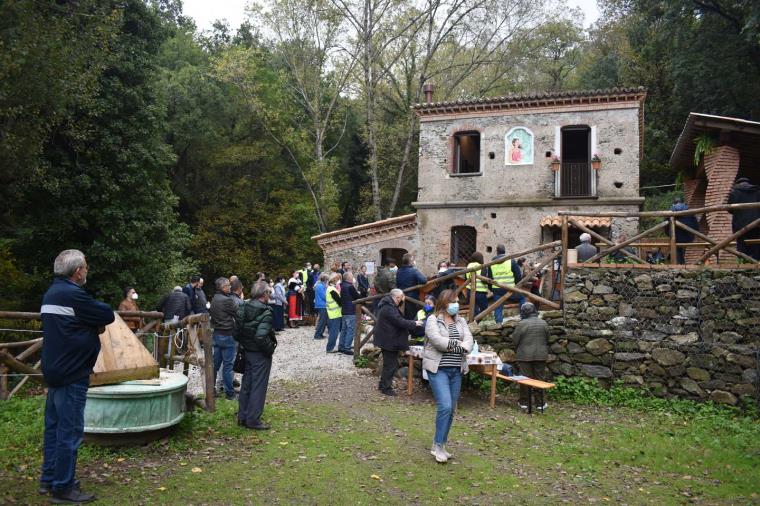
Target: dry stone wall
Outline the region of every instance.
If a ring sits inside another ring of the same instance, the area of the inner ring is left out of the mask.
[[[736,404],[742,396],[756,397],[758,389],[758,353],[760,349],[760,274],[753,270],[708,270],[607,268],[579,268],[569,270],[566,280],[564,311],[552,311],[541,314],[551,328],[549,368],[554,374],[599,378],[603,383],[619,379],[629,385],[647,387],[656,394]],[[476,329],[479,342],[492,345],[507,362],[515,361],[510,336],[518,320],[507,320],[503,327],[488,323]]]

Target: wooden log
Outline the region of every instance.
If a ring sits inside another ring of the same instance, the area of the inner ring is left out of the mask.
[[[152,331],[161,324],[161,320],[154,320],[145,325],[135,333],[136,337],[140,338],[145,334]]]
[[[559,305],[553,302],[523,289],[512,286],[505,285],[497,282],[488,278],[485,278],[481,276],[477,276],[483,280],[487,280],[491,283],[501,288],[510,292],[514,292],[523,296],[531,300],[539,303],[544,304],[554,309],[560,309]]]
[[[476,299],[477,279],[477,273],[471,273],[469,292],[469,302],[468,321],[473,322],[475,318]],[[479,266],[476,270],[482,270],[483,266]]]
[[[374,329],[373,327],[362,340],[360,344],[360,348],[367,344],[373,336],[374,334]]]
[[[413,380],[414,362],[414,358],[410,352],[408,355],[408,361],[407,384],[407,393],[410,397],[413,392]]]
[[[122,318],[127,317],[136,317],[148,319],[154,319],[163,320],[164,316],[164,313],[156,311],[116,311]]]
[[[214,371],[212,349],[212,341],[208,326],[202,325],[199,330],[199,338],[203,346],[204,354],[204,373],[205,399],[206,409],[210,412],[215,412],[216,408],[215,401],[215,396]]]
[[[727,238],[721,241],[717,244],[708,250],[696,263],[703,263],[713,254],[726,246],[736,239],[740,237],[747,232],[760,225],[760,219],[757,219],[745,226]]]
[[[670,261],[671,264],[677,264],[677,250],[675,232],[676,234],[676,222],[675,218],[671,216],[669,219],[669,236]]]
[[[20,391],[20,390],[26,383],[29,379],[31,377],[27,375],[22,378],[19,382],[9,393],[6,399],[11,399],[14,395]],[[34,366],[36,368],[40,368],[41,364],[41,361],[37,361]]]
[[[6,365],[2,364],[0,367],[0,400],[5,400],[9,399],[11,395],[8,389],[8,375],[9,369]],[[25,377],[28,378],[28,376]]]
[[[617,244],[606,250],[600,252],[587,260],[588,263],[592,263],[598,259],[615,252],[629,245],[637,240],[658,230],[667,226],[669,222],[664,221],[647,230],[638,234],[632,238]]]
[[[558,211],[558,216],[599,217],[662,217],[667,218],[673,216],[677,217],[680,216],[703,214],[712,212],[760,208],[760,203],[745,203],[741,204],[728,204],[699,208],[691,209],[683,211],[655,211],[633,212],[610,211],[590,212],[566,211]]]
[[[32,340],[13,342],[4,343],[0,343],[0,349],[6,348],[5,349],[25,347],[30,346],[36,343],[41,343],[44,338],[38,338]]]
[[[479,270],[514,258],[518,258],[535,252],[553,248],[560,245],[561,241],[556,241],[548,243],[500,258],[483,264],[477,268],[464,269],[441,277],[428,280],[426,283],[410,287],[403,290],[404,292],[413,291],[421,289],[430,289],[445,281],[466,275],[467,273]],[[379,294],[373,296],[355,300],[353,304],[361,303],[365,303],[382,297],[387,294]]]
[[[613,246],[614,242],[602,236],[596,232],[589,228],[583,225],[571,217],[568,217],[568,222],[583,232],[587,233],[598,240],[609,246]],[[635,254],[629,252],[625,250],[622,250],[623,254],[630,258],[638,261],[643,264],[647,262]]]
[[[41,349],[43,344],[41,340],[33,344],[28,348],[15,357],[17,360],[22,361],[24,360]]]
[[[360,356],[361,344],[361,335],[364,326],[362,317],[364,308],[363,304],[357,304],[355,307],[357,321],[354,328],[353,344],[354,346],[354,357],[357,358]]]
[[[32,380],[43,384],[42,371],[17,360],[5,350],[0,350],[0,363],[4,364],[13,372],[29,375]]]
[[[0,311],[0,319],[8,319],[31,320],[40,320],[41,316],[40,312],[27,312],[5,311]]]
[[[710,245],[716,245],[718,242],[712,239],[698,231],[680,222],[676,222],[676,226],[683,229],[701,239]],[[736,256],[744,259],[754,264],[758,264],[759,262],[750,256],[738,251],[733,248],[727,246],[722,249]]]
[[[568,218],[565,216],[561,216],[561,238],[562,256],[560,268],[560,286],[559,295],[561,302],[564,298],[565,278],[567,271],[569,240]]]

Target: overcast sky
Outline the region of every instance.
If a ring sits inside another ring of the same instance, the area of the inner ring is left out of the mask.
[[[194,18],[199,29],[209,29],[214,21],[218,19],[226,19],[234,32],[245,19],[245,7],[249,0],[183,0],[184,14]],[[599,15],[596,0],[566,0],[571,7],[580,7],[585,15],[584,25],[588,26],[597,20]]]

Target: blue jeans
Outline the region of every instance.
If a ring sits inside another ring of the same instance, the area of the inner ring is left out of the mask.
[[[77,455],[77,451],[83,439],[84,423],[84,412],[87,392],[89,384],[89,377],[77,382],[61,387],[49,387],[45,407],[44,452],[41,479],[41,483],[50,484],[54,491],[64,491],[74,486]]]
[[[314,339],[320,339],[325,338],[323,334],[326,327],[327,326],[328,316],[326,308],[317,308],[316,310],[318,314],[318,319],[314,336]]]
[[[232,336],[213,333],[213,346],[214,374],[215,380],[220,368],[223,363],[223,380],[225,393],[227,397],[234,397],[233,378],[233,365],[236,354],[236,343]]]
[[[450,428],[452,424],[454,414],[461,388],[462,375],[460,367],[439,367],[436,373],[428,372],[429,383],[436,401],[437,406],[434,443],[441,445],[446,444]]]
[[[504,303],[510,303],[518,302],[521,307],[525,301],[525,297],[521,295],[517,295],[513,293]],[[497,323],[503,323],[503,305],[499,305],[494,311],[494,318]],[[507,293],[507,291],[502,289],[493,289],[494,299],[494,303],[496,301]]]
[[[475,304],[475,308],[474,315],[476,316],[486,309],[488,308],[488,303],[487,292],[476,292]]]
[[[352,315],[346,315],[342,316],[342,325],[339,342],[339,351],[352,351],[352,345],[354,336],[356,321],[356,314]]]
[[[328,319],[327,325],[328,329],[328,339],[326,349],[327,351],[331,351],[334,348],[339,336],[341,328],[342,322],[342,318],[334,318],[332,319]]]

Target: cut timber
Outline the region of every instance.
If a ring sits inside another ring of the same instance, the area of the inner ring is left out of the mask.
[[[118,314],[115,314],[115,321],[106,327],[104,332],[100,334],[101,350],[94,367],[93,373],[90,377],[90,386],[110,384],[133,380],[147,380],[159,377],[159,365]]]

